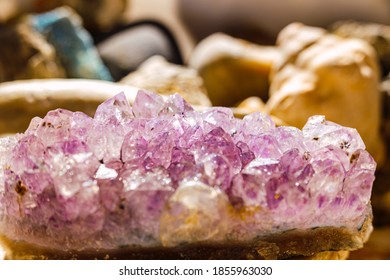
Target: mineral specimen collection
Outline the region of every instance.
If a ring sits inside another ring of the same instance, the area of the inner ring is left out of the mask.
[[[370,198],[376,164],[365,148],[364,143],[355,129],[343,127],[325,120],[322,116],[312,116],[302,130],[283,126],[277,127],[267,115],[254,113],[241,119],[235,119],[230,109],[219,107],[196,111],[177,94],[165,98],[140,89],[131,107],[122,92],[99,106],[93,119],[83,113],[59,109],[49,112],[44,118],[34,117],[25,133],[0,139],[0,233],[8,239],[60,250],[112,250],[120,248],[166,248],[199,243],[248,242],[264,236],[296,229],[307,230],[319,227],[336,227],[357,232],[370,214]]]

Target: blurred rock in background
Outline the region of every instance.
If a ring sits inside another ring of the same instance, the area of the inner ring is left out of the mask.
[[[325,115],[328,120],[333,121],[345,126],[356,128],[363,139],[368,150],[375,159],[379,166],[383,166],[385,159],[385,149],[381,130],[382,120],[382,98],[379,90],[380,72],[375,50],[365,41],[357,39],[347,39],[327,33],[323,29],[307,26],[294,22],[281,31],[278,37],[277,46],[281,53],[281,59],[271,75],[270,98],[266,104],[267,112],[279,118],[288,124],[296,127],[302,128],[308,118],[313,115]]]
[[[23,0],[0,0],[0,24],[11,20],[21,15],[29,13],[38,13],[48,11],[57,7],[65,5],[69,6],[76,10],[78,14],[82,17],[86,28],[92,31],[106,31],[111,29],[115,26],[122,22],[123,18],[122,17],[130,2],[129,0],[31,0],[27,1]]]
[[[89,79],[112,80],[111,74],[103,63],[95,47],[91,36],[88,31],[83,28],[82,20],[74,10],[65,6],[53,10],[48,12],[31,16],[30,21],[33,27],[44,36],[48,42],[54,46],[57,55],[61,61],[66,71],[68,78],[84,78]]]
[[[390,26],[381,24],[373,23],[368,23],[353,21],[340,21],[342,22],[337,22],[331,25],[330,31],[337,35],[347,38],[356,38],[363,39],[374,47],[378,55],[382,70],[382,76],[387,76],[390,71]]]
[[[6,81],[37,78],[78,78],[112,80],[112,76],[102,61],[94,45],[93,39],[86,26],[96,31],[101,32],[109,30],[121,23],[122,14],[128,6],[128,1],[124,0],[104,1],[94,0],[80,1],[72,0],[42,1],[0,0],[0,33],[2,53],[0,55],[0,81]],[[71,5],[75,10],[68,6],[61,5]]]
[[[24,21],[18,21],[20,22],[6,24],[0,26],[0,82],[28,79],[43,78],[62,78],[66,77],[66,72],[56,54],[54,47],[47,42],[45,38],[28,23]]]
[[[155,55],[163,56],[166,60],[172,63],[179,64],[183,63],[180,51],[175,39],[171,32],[163,25],[156,21],[139,21],[122,27],[118,30],[116,30],[104,36],[107,37],[97,44],[97,48],[104,62],[109,69],[115,81],[117,81],[136,69],[147,59]]]
[[[203,81],[196,71],[196,70],[170,63],[163,56],[153,56],[147,60],[140,66],[138,70],[130,74],[121,80],[120,83],[146,89],[164,95],[178,93],[188,102],[193,105],[202,106],[202,107],[211,106],[211,103],[207,95],[207,92],[203,85]]]
[[[206,88],[213,105],[220,106],[234,106],[244,99],[251,96],[259,96],[265,103],[268,99],[269,81],[270,70],[279,58],[279,54],[276,48],[262,46],[226,35],[221,33],[217,33],[210,36],[200,42],[195,48],[189,60],[189,66],[197,70],[203,79]]]

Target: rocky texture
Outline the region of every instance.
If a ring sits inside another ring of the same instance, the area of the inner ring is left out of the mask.
[[[390,26],[381,24],[374,23],[370,23],[351,21],[340,21],[342,22],[337,22],[330,27],[330,30],[335,34],[342,37],[349,38],[358,38],[364,40],[373,46],[377,53],[381,65],[382,71],[382,76],[387,76],[390,71]]]
[[[155,55],[163,56],[169,62],[177,64],[181,64],[182,60],[180,52],[176,41],[171,33],[166,27],[159,23],[150,21],[138,22],[122,28],[98,43],[97,48],[104,62],[110,70],[114,80],[119,80],[130,73],[134,71],[147,59]]]
[[[44,35],[48,42],[54,46],[56,53],[65,69],[68,78],[82,78],[89,79],[112,80],[110,73],[102,61],[94,45],[91,35],[83,28],[81,18],[71,8],[65,7],[61,7],[46,13],[31,16],[30,20],[33,27],[39,32]]]
[[[186,101],[193,105],[208,107],[211,103],[208,97],[207,92],[203,85],[203,80],[198,74],[196,70],[168,62],[164,57],[158,56],[154,56],[142,63],[138,70],[128,75],[121,80],[120,83],[129,85],[148,90],[165,95],[176,93],[180,94]]]
[[[328,121],[322,116],[312,116],[302,130],[291,127],[276,127],[269,117],[260,113],[251,114],[242,119],[235,119],[231,111],[225,108],[212,108],[197,112],[178,95],[172,95],[165,100],[160,96],[140,90],[131,108],[124,94],[119,94],[100,105],[93,118],[82,113],[59,109],[49,112],[44,118],[34,117],[25,133],[0,139],[0,233],[7,238],[61,251],[116,250],[123,247],[130,250],[161,248],[180,248],[183,244],[211,246],[236,241],[243,245],[257,240],[261,257],[270,258],[301,256],[304,250],[312,254],[322,251],[352,250],[362,246],[371,231],[370,198],[376,163],[365,149],[364,143],[355,129],[344,127]],[[268,255],[270,246],[278,246],[277,255]],[[287,241],[292,236],[304,243]],[[317,236],[317,242],[308,241]],[[334,239],[339,233],[343,238]]]
[[[192,54],[189,62],[189,66],[197,70],[203,79],[206,88],[213,105],[220,106],[234,106],[245,98],[252,96],[259,96],[264,102],[268,99],[269,79],[269,73],[274,64],[279,58],[279,53],[276,48],[261,46],[254,44],[222,34],[215,34],[206,38],[197,45]]]
[[[298,23],[294,23],[285,27],[279,34],[277,41],[275,46],[279,48],[280,54],[279,58],[274,64],[272,68],[271,75],[271,81],[276,74],[289,64],[294,64],[299,57],[300,53],[314,45],[318,41],[327,34],[325,29],[308,26]]]
[[[16,80],[39,78],[62,78],[66,76],[66,73],[56,55],[55,49],[49,44],[41,34],[36,31],[27,23],[23,21],[16,22],[16,23],[0,26],[0,82]]]
[[[367,240],[372,230],[370,224],[372,220],[368,219],[358,231],[352,231],[341,228],[320,228],[308,230],[292,230],[279,234],[275,234],[258,238],[249,242],[229,242],[217,244],[200,243],[196,244],[185,244],[175,247],[141,248],[125,247],[115,250],[100,250],[80,251],[76,250],[64,251],[49,249],[46,247],[32,246],[23,242],[15,242],[0,236],[0,244],[4,246],[4,259],[31,259],[36,260],[57,259],[106,259],[123,260],[136,259],[143,260],[147,259],[154,260],[159,259],[170,260],[219,259],[224,260],[229,259],[233,260],[242,259],[250,260],[281,259],[324,260],[331,259],[342,260],[347,258],[351,250],[355,250],[362,247]]]
[[[279,35],[277,44],[283,58],[276,64],[271,76],[272,80],[270,88],[270,98],[266,106],[268,112],[289,124],[298,127],[303,127],[308,117],[315,114],[323,114],[329,119],[344,125],[356,128],[363,138],[368,150],[381,166],[385,158],[384,146],[380,131],[381,125],[381,110],[382,106],[381,95],[378,88],[380,75],[375,50],[367,43],[358,39],[344,39],[335,35],[327,34],[325,30],[306,26],[297,23],[287,26]]]

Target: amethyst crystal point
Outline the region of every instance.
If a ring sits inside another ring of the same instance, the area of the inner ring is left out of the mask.
[[[178,95],[165,98],[146,91],[140,91],[131,107],[122,92],[99,106],[93,119],[82,113],[59,109],[48,113],[43,119],[34,118],[25,133],[0,139],[0,233],[11,239],[22,240],[33,244],[60,249],[115,249],[122,246],[174,246],[182,243],[232,240],[249,240],[255,237],[296,228],[304,229],[327,226],[355,229],[361,226],[369,210],[369,202],[376,164],[368,153],[357,131],[327,121],[321,115],[310,118],[302,131],[292,127],[276,127],[271,118],[260,113],[249,115],[242,120],[235,118],[228,108],[210,108],[202,112],[196,111]]]
[[[257,135],[272,131],[275,129],[275,125],[271,118],[269,116],[259,112],[258,112],[250,114],[244,117],[240,128],[243,133],[247,135]]]
[[[133,113],[124,93],[118,94],[112,98],[106,101],[97,108],[94,118],[97,122],[114,125],[115,126],[121,124],[127,123],[129,120],[133,119]]]
[[[191,105],[186,102],[179,94],[173,94],[175,95],[170,95],[167,99],[164,106],[158,115],[163,116],[163,115],[172,116],[179,115],[183,116],[187,112],[191,112],[194,110],[191,106]]]
[[[133,112],[128,102],[124,93],[120,93],[106,101],[97,108],[94,118],[94,122],[91,124],[93,128],[87,136],[87,142],[99,159],[106,161],[114,160],[119,158],[123,141],[127,133],[130,129],[127,124],[133,120],[134,118]]]
[[[331,145],[335,146],[345,151],[348,155],[352,155],[356,150],[361,149],[365,149],[365,146],[361,138],[356,129],[343,127],[332,122],[326,120],[324,116],[314,116],[309,119],[307,123],[302,130],[305,140],[308,144],[313,145],[313,149]]]
[[[137,118],[150,118],[157,117],[161,111],[164,107],[164,102],[163,97],[144,90],[140,90],[137,95],[134,101],[133,108],[134,113]]]

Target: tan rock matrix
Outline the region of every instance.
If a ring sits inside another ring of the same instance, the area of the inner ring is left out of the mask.
[[[358,39],[345,39],[328,33],[323,29],[305,26],[301,24],[294,23],[282,30],[277,39],[277,46],[281,52],[281,59],[275,64],[271,74],[270,97],[266,105],[267,112],[294,126],[302,127],[310,116],[316,114],[326,115],[327,119],[334,121],[346,126],[357,128],[371,154],[373,155],[379,164],[384,161],[384,145],[380,135],[381,117],[381,96],[378,85],[379,85],[380,74],[375,50],[366,42]]]

